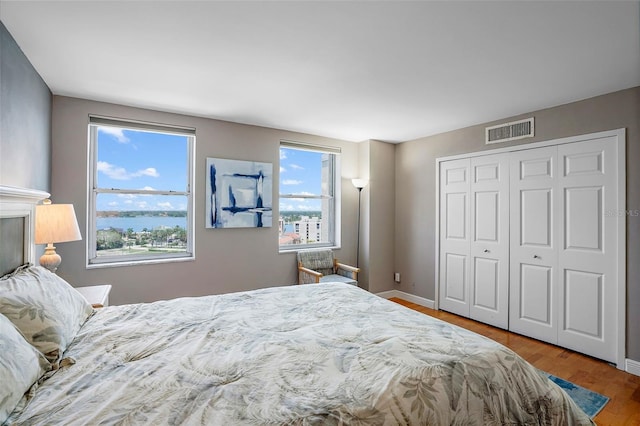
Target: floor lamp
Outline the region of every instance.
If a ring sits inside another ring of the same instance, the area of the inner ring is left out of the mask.
[[[351,180],[354,186],[354,187],[358,189],[358,203],[357,236],[357,242],[356,263],[356,267],[359,267],[359,257],[360,235],[360,223],[361,201],[361,193],[363,188],[368,184],[368,180],[355,178]]]

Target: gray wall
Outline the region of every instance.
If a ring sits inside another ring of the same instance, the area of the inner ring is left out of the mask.
[[[355,259],[357,193],[350,180],[357,176],[358,144],[279,130],[134,108],[67,97],[54,96],[53,105],[52,200],[58,203],[71,203],[75,205],[83,241],[58,244],[57,249],[63,260],[57,273],[76,286],[108,283],[113,285],[111,301],[116,304],[247,290],[270,286],[292,284],[297,281],[295,253],[278,254],[278,227],[258,229],[205,229],[205,163],[207,157],[212,157],[269,162],[274,164],[274,180],[278,179],[279,143],[281,139],[341,147],[342,169],[342,249],[336,251],[336,256],[346,263],[353,264]],[[93,269],[86,269],[87,147],[87,130],[89,114],[192,127],[196,128],[195,241],[196,261]],[[275,205],[274,216],[279,215]]]
[[[362,191],[360,197],[360,202],[361,206],[360,213],[360,241],[359,260],[358,265],[360,269],[358,284],[369,291],[370,237],[369,232],[370,226],[370,211],[369,207],[370,201],[370,191],[371,187],[369,183]],[[359,165],[357,178],[370,179],[371,172],[369,167],[370,163],[370,141],[363,141],[358,146],[358,153]]]
[[[396,147],[396,176],[395,261],[396,269],[404,275],[399,289],[431,300],[435,299],[435,255],[436,229],[435,222],[436,178],[435,159],[440,157],[566,137],[626,127],[627,199],[627,210],[640,210],[640,114],[640,87],[629,89],[581,101],[504,119],[400,144]],[[627,221],[627,357],[640,362],[640,334],[638,330],[640,319],[640,217],[628,216]],[[531,116],[535,117],[535,138],[497,145],[484,145],[484,127]]]
[[[25,56],[3,24],[0,21],[0,184],[41,190],[49,192],[51,179],[51,110],[52,96],[50,90]]]
[[[378,141],[370,141],[369,165],[370,169],[369,198],[367,208],[369,212],[369,225],[366,234],[368,238],[369,247],[368,282],[370,292],[377,293],[393,289],[394,285],[393,277],[395,265],[394,255],[395,251],[394,231],[395,225],[395,152],[396,146]]]
[[[395,181],[395,145],[375,140],[370,140],[359,143],[358,149],[359,161],[359,177],[369,179],[368,185],[362,191],[361,198],[360,253],[359,266],[361,270],[359,277],[361,286],[374,293],[392,290],[394,286],[393,278],[394,266],[394,223],[395,209],[394,205]]]

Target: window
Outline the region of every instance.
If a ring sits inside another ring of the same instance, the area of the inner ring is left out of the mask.
[[[195,130],[145,123],[123,121],[91,116],[89,127],[89,160],[88,235],[87,242],[88,265],[129,264],[134,263],[192,259],[194,255],[193,210],[193,159],[195,148]]]
[[[339,241],[339,163],[339,148],[320,147],[281,140],[280,149],[279,214],[279,245],[281,250],[294,250],[302,248],[339,246]]]

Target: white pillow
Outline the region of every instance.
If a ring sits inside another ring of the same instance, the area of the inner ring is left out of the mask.
[[[51,366],[44,356],[26,341],[10,320],[0,314],[0,425],[4,422],[30,387],[46,372],[50,370]]]
[[[60,360],[62,354],[89,316],[95,311],[82,295],[64,280],[48,270],[39,266],[31,266],[4,277],[0,281],[0,313],[6,316],[20,331],[29,343],[45,355],[50,362],[54,363]]]

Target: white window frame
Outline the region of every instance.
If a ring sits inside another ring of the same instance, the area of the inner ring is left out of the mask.
[[[279,252],[283,253],[308,249],[319,248],[329,248],[336,249],[340,248],[341,243],[340,239],[341,219],[341,149],[338,147],[333,147],[286,140],[281,140],[279,148],[284,148],[310,151],[332,155],[333,160],[330,169],[330,176],[327,181],[333,186],[328,189],[329,196],[313,195],[287,194],[280,192],[281,189],[279,184],[278,204],[282,198],[301,199],[328,199],[330,203],[329,210],[331,217],[327,220],[328,228],[327,235],[331,241],[325,243],[291,244],[279,245]],[[277,212],[281,213],[279,207]]]
[[[194,182],[195,147],[196,141],[195,129],[183,127],[90,115],[88,129],[88,166],[87,229],[87,268],[96,268],[182,261],[190,261],[195,259],[194,200],[193,194]],[[97,232],[96,220],[97,216],[97,195],[107,193],[145,195],[178,195],[187,197],[187,246],[185,252],[177,253],[160,253],[139,255],[97,256],[96,244]],[[175,134],[187,137],[188,152],[187,157],[187,186],[186,191],[152,190],[101,188],[97,188],[97,138],[98,130],[101,126],[169,134]]]

